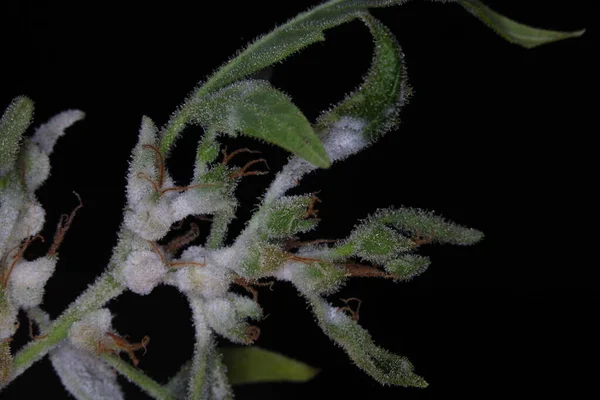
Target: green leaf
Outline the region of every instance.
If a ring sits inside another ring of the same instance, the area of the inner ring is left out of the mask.
[[[223,356],[223,361],[227,369],[227,373],[230,384],[235,385],[253,383],[276,382],[305,382],[313,378],[319,371],[319,370],[306,364],[275,352],[263,349],[253,346],[254,347],[232,348],[227,348],[221,349]]]
[[[406,102],[410,94],[405,67],[404,56],[394,36],[388,28],[370,15],[366,13],[360,17],[369,29],[374,39],[374,52],[370,70],[357,90],[349,95],[338,105],[320,117],[317,124],[318,130],[327,129],[331,124],[345,116],[361,119],[368,122],[362,134],[368,141],[374,141],[397,125],[399,110]]]
[[[477,243],[484,237],[483,233],[477,230],[461,226],[447,221],[443,218],[428,211],[417,209],[403,207],[396,210],[392,209],[382,210],[370,217],[370,221],[375,224],[379,223],[392,226],[397,229],[415,236],[424,240],[443,244],[466,245],[471,245]]]
[[[512,43],[517,44],[526,48],[533,48],[541,45],[566,39],[578,37],[584,34],[585,30],[573,31],[568,32],[540,29],[519,23],[508,18],[494,11],[478,0],[458,0],[458,3],[473,15],[506,40]]]
[[[12,168],[17,157],[22,136],[25,131],[31,122],[34,108],[33,103],[30,99],[24,96],[20,96],[13,99],[0,120],[0,176],[2,176]]]
[[[385,7],[404,2],[404,0],[333,0],[317,6],[312,9],[298,15],[269,33],[258,38],[214,73],[207,81],[194,91],[162,130],[161,141],[161,152],[167,153],[178,135],[192,117],[191,103],[198,99],[226,86],[249,76],[267,67],[283,60],[289,56],[314,43],[325,40],[324,31],[352,20],[362,15],[369,7]]]
[[[209,96],[199,99],[193,103],[194,119],[208,130],[214,130],[230,134],[238,132],[275,144],[305,159],[315,165],[324,168],[329,167],[331,163],[322,144],[304,115],[290,100],[286,95],[274,88],[267,81],[246,80],[228,86]]]

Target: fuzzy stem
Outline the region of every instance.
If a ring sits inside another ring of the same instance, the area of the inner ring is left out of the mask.
[[[13,363],[13,374],[5,385],[21,374],[35,362],[39,360],[45,355],[62,340],[67,336],[69,329],[73,323],[79,320],[89,313],[103,306],[106,302],[122,293],[124,289],[114,278],[109,272],[105,272],[82,294],[68,307],[62,315],[53,322],[44,333],[46,335],[39,339],[31,341],[25,346],[15,355]]]
[[[229,209],[224,209],[226,210],[219,211],[214,214],[210,232],[207,242],[207,248],[212,249],[217,249],[221,247],[226,239],[228,227],[230,223],[234,217],[234,212]]]
[[[108,353],[101,353],[100,357],[117,371],[131,382],[135,384],[139,387],[146,393],[156,399],[163,400],[176,400],[171,391],[151,378],[142,371],[128,363],[123,361],[116,355]]]

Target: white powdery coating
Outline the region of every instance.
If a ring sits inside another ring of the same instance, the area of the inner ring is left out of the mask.
[[[90,399],[105,400],[117,400],[124,399],[123,393],[117,381],[117,376],[115,371],[100,359],[89,353],[76,348],[65,343],[51,352],[49,356],[51,362],[61,381],[67,390],[78,400]]]
[[[356,153],[365,148],[369,144],[362,134],[367,125],[366,121],[356,118],[344,116],[334,123],[322,140],[325,149],[332,162],[340,161],[351,155]],[[297,185],[303,176],[318,168],[299,157],[292,157],[286,166],[279,172],[265,195],[264,204],[268,204],[285,194],[288,190]]]
[[[63,112],[62,112],[53,117],[46,123],[37,128],[32,138],[33,142],[37,143],[42,151],[50,155],[57,140],[57,139],[65,134],[64,130],[71,126],[71,125],[85,117],[85,113],[79,110],[68,110]]]
[[[174,222],[170,205],[167,197],[163,196],[157,202],[149,198],[147,198],[137,204],[136,208],[125,211],[124,223],[129,229],[145,239],[151,241],[156,241],[161,239],[168,233],[173,222]]]
[[[44,293],[44,286],[55,270],[56,262],[56,258],[44,257],[33,261],[20,261],[14,268],[10,276],[8,288],[9,294],[12,300],[17,307],[30,308],[41,304]]]
[[[230,333],[238,327],[242,322],[238,316],[236,310],[232,302],[223,298],[217,298],[206,302],[204,305],[204,311],[206,320],[209,326],[215,331],[221,335],[235,342],[244,343],[240,339]]]
[[[35,235],[40,232],[43,227],[45,220],[45,212],[44,210],[37,200],[33,199],[33,201],[25,203],[19,215],[19,222],[16,224],[12,233],[12,242],[19,242],[26,238],[26,237]]]
[[[211,256],[200,246],[192,246],[184,251],[181,257],[178,261],[188,261],[206,263],[205,267],[195,266],[183,267],[175,272],[173,284],[179,288],[182,292],[196,296],[200,296],[206,299],[211,299],[225,295],[229,289],[231,278],[229,272],[224,268],[216,263],[212,262]]]
[[[25,162],[25,181],[27,189],[31,194],[36,191],[50,175],[50,160],[48,154],[41,151],[40,147],[35,143],[29,140],[28,140],[23,148],[23,155]]]
[[[108,340],[106,334],[111,328],[112,315],[108,309],[102,308],[87,315],[81,320],[74,323],[71,327],[68,335],[71,343],[77,348],[85,351],[96,352],[98,348],[98,343],[107,344]]]
[[[333,124],[323,141],[324,146],[332,162],[342,160],[353,154],[357,153],[368,145],[368,143],[363,136],[363,132],[367,124],[365,120],[344,116]]]
[[[150,179],[157,180],[157,176],[156,156],[152,150],[142,147],[145,145],[155,145],[157,128],[149,118],[143,117],[140,129],[138,143],[133,152],[133,158],[130,163],[127,180],[127,189],[126,189],[128,204],[130,207],[134,207],[144,199],[148,195],[154,191],[152,184],[143,178],[138,177],[138,173],[142,173]]]
[[[222,208],[224,204],[224,200],[215,198],[208,194],[201,194],[192,189],[179,194],[171,203],[172,217],[173,221],[178,221],[190,215],[211,214]]]
[[[168,270],[164,263],[156,252],[147,250],[140,250],[131,252],[123,267],[122,271],[126,286],[132,291],[141,295],[148,295],[158,284],[162,282]]]

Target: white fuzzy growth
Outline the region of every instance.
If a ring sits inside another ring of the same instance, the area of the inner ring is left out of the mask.
[[[195,189],[190,189],[178,195],[171,203],[172,215],[173,221],[178,221],[190,215],[211,214],[220,209],[223,208],[225,201],[209,194],[199,194]]]
[[[99,343],[106,345],[110,344],[106,335],[106,334],[111,328],[112,315],[108,309],[103,308],[89,314],[81,320],[74,323],[71,327],[68,334],[70,341],[76,348],[93,353],[97,351]]]
[[[13,336],[16,331],[17,327],[17,317],[18,309],[9,301],[5,301],[4,305],[0,309],[0,341],[8,338]]]
[[[151,241],[157,241],[164,237],[169,231],[171,226],[174,221],[168,198],[164,195],[157,201],[151,198],[146,198],[137,204],[136,208],[125,211],[124,223],[129,229],[145,239]]]
[[[324,146],[332,162],[342,160],[353,154],[357,153],[368,145],[363,135],[363,131],[367,125],[366,121],[356,118],[344,116],[334,123],[323,140]]]
[[[127,180],[127,198],[129,207],[134,207],[154,191],[152,184],[145,179],[138,177],[138,173],[142,173],[150,179],[157,180],[158,169],[156,163],[156,156],[150,148],[144,148],[145,145],[156,145],[156,139],[157,129],[151,119],[143,117],[139,133],[138,142],[133,151],[132,159],[129,168]]]
[[[132,291],[141,295],[148,295],[158,284],[162,282],[168,270],[164,263],[156,252],[147,250],[138,250],[131,253],[128,257],[122,271],[126,286]]]
[[[51,362],[61,381],[70,394],[79,400],[87,400],[91,399],[100,400],[117,400],[124,399],[123,393],[117,381],[117,376],[115,371],[101,360],[89,353],[78,349],[67,344],[64,344],[51,352],[49,356]]]
[[[365,148],[368,144],[363,135],[363,132],[367,124],[365,120],[346,116],[341,118],[333,124],[323,139],[323,144],[328,155],[332,162],[340,161],[351,155],[356,153]],[[305,175],[318,168],[299,157],[292,157],[286,166],[277,175],[267,192],[265,196],[264,204],[268,204],[282,196],[290,189],[295,186]]]
[[[48,154],[40,150],[39,145],[28,139],[23,147],[22,152],[22,156],[24,160],[25,168],[25,183],[28,191],[32,193],[36,191],[50,175],[50,160]]]
[[[16,224],[12,233],[12,242],[19,242],[26,238],[26,237],[35,235],[40,232],[43,227],[45,220],[45,212],[39,202],[34,197],[33,201],[25,203],[19,214],[18,221],[20,221]]]
[[[62,112],[53,117],[46,123],[37,128],[32,138],[33,142],[37,143],[42,151],[47,154],[51,154],[58,138],[64,135],[66,129],[76,122],[84,118],[85,117],[85,113],[79,110],[68,110],[63,112]]]
[[[231,279],[230,273],[220,265],[216,263],[211,259],[211,255],[206,253],[202,247],[196,246],[192,246],[186,250],[178,261],[189,261],[203,263],[207,263],[204,267],[192,265],[188,267],[183,267],[176,271],[174,275],[173,284],[179,288],[182,292],[196,296],[200,296],[206,299],[212,299],[223,296],[227,293]]]
[[[43,257],[33,261],[20,261],[14,268],[10,276],[8,288],[9,294],[12,300],[17,307],[29,308],[37,306],[42,303],[44,292],[44,286],[53,273],[55,269],[57,258]]]
[[[236,309],[231,301],[223,298],[218,298],[206,302],[204,306],[204,311],[206,320],[212,329],[219,334],[235,342],[244,343],[238,335],[232,333],[244,321],[240,321],[237,314]]]

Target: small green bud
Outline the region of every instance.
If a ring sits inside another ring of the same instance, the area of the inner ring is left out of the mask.
[[[4,113],[0,121],[0,176],[4,175],[13,167],[17,157],[22,136],[31,122],[34,108],[33,103],[30,99],[24,96],[19,96],[13,100]]]
[[[241,264],[241,273],[246,278],[255,279],[269,275],[281,267],[288,257],[288,255],[278,246],[263,242],[257,242],[257,243],[250,245],[245,259]]]
[[[271,205],[269,207],[264,218],[263,231],[266,239],[279,239],[291,237],[295,234],[307,232],[316,227],[318,220],[314,219],[306,219],[309,215],[309,209],[314,197],[308,196],[287,196],[279,199]]]
[[[430,258],[413,254],[406,254],[385,264],[384,267],[387,271],[395,276],[399,280],[409,280],[425,271],[430,264]]]
[[[410,251],[414,247],[414,243],[408,238],[388,227],[368,220],[367,222],[361,225],[353,232],[348,240],[353,246],[353,255],[358,256],[367,261],[378,263],[383,263],[393,258],[402,252]]]

